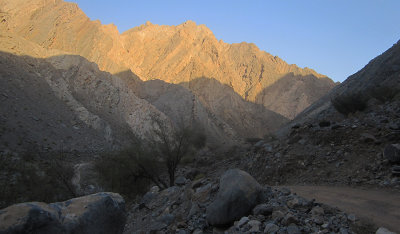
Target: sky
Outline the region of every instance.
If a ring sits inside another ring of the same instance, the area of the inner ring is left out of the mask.
[[[184,0],[144,0],[140,1],[132,0],[68,0],[77,3],[91,20],[99,20],[104,24],[114,23],[121,33],[133,27],[139,26],[147,21],[162,25],[178,25],[188,20],[194,21],[198,24],[204,24],[212,30],[217,39],[229,43],[239,43],[243,41],[256,44],[260,49],[279,57],[291,64],[295,64],[301,67],[308,67],[337,81],[342,81],[362,68],[372,59],[387,50],[400,39],[400,0],[246,0]]]

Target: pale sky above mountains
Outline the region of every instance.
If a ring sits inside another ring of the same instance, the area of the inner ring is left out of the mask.
[[[115,23],[121,33],[122,32],[150,21],[154,24],[177,25],[189,20],[193,20],[198,24],[204,24],[211,29],[217,38],[229,43],[236,43],[244,41],[254,43],[261,49],[280,57],[289,63],[293,63],[299,66],[313,68],[319,73],[327,75],[335,81],[342,81],[352,74],[358,71],[372,59],[389,48],[400,39],[400,0],[304,0],[300,1],[296,0],[275,1],[269,0],[237,1],[233,0],[227,1],[223,0],[181,1],[176,0],[162,1],[149,0],[143,1],[117,0],[112,1],[104,0],[70,0],[77,3],[82,10],[93,20],[99,19],[103,24]]]

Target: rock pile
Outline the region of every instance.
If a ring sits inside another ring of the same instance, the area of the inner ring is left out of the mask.
[[[145,233],[149,232],[164,233],[209,233],[223,231],[227,233],[326,233],[354,233],[351,228],[351,223],[356,222],[356,217],[345,213],[337,209],[305,199],[284,188],[274,188],[267,186],[262,186],[247,173],[237,169],[225,171],[219,182],[206,178],[191,182],[187,180],[187,184],[179,187],[175,186],[160,192],[154,188],[145,195],[140,203],[135,204],[128,217],[124,233]]]
[[[362,113],[358,113],[347,117],[339,116],[322,115],[322,121],[316,120],[294,124],[285,136],[280,139],[274,138],[262,140],[254,144],[251,151],[242,159],[241,164],[245,170],[251,170],[256,179],[261,183],[267,182],[271,184],[292,184],[357,185],[385,187],[400,189],[400,138],[400,132],[392,125],[398,125],[400,106],[400,101],[395,100],[390,103],[370,107]]]

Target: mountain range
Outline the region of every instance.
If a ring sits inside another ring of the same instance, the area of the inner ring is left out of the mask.
[[[229,44],[217,39],[205,25],[198,25],[191,20],[176,26],[155,25],[150,22],[122,33],[118,31],[116,25],[102,25],[98,20],[92,21],[82,12],[76,4],[57,0],[33,0],[28,2],[23,0],[0,0],[0,28],[2,35],[1,50],[6,61],[11,57],[27,69],[3,70],[15,74],[26,72],[44,84],[44,92],[64,102],[63,106],[72,110],[71,117],[56,112],[52,113],[70,119],[60,122],[82,122],[81,125],[101,133],[101,139],[111,146],[128,139],[121,129],[143,137],[151,130],[151,116],[155,115],[160,116],[173,125],[177,125],[179,121],[195,121],[205,130],[211,142],[218,144],[230,144],[245,137],[261,137],[276,130],[325,94],[336,85],[331,79],[308,68],[302,68],[288,64],[278,57],[259,50],[255,44],[246,43]],[[23,106],[20,102],[32,85],[23,80],[23,86],[17,91],[21,97],[13,106]],[[46,105],[48,98],[38,97],[34,103],[44,113],[46,109],[56,110]],[[36,65],[25,64],[28,56],[32,64],[40,64],[46,68],[30,72]],[[53,121],[43,114],[41,121],[45,124]],[[43,126],[43,135],[47,135],[47,131],[60,133]],[[23,110],[19,110],[20,116],[31,116]],[[61,134],[60,141],[64,142],[65,135]],[[68,136],[75,140],[81,137]],[[11,91],[4,86],[4,92]],[[10,82],[17,82],[15,78]]]

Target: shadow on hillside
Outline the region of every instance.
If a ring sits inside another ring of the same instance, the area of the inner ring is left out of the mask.
[[[90,152],[90,154],[111,150],[116,146],[128,144],[132,133],[128,131],[129,127],[118,112],[119,108],[119,96],[126,86],[121,79],[108,79],[111,75],[98,69],[97,65],[78,55],[59,55],[46,58],[37,58],[25,55],[16,55],[8,52],[0,51],[0,152],[22,152],[35,147],[45,152],[61,151],[66,152]],[[78,109],[76,103],[81,104]]]
[[[190,81],[177,84],[173,84],[160,80],[152,80],[135,83],[141,87],[136,87],[136,93],[139,97],[148,101],[174,120],[177,120],[180,112],[184,109],[192,111],[193,104],[196,100],[201,106],[196,110],[204,109],[203,111],[208,113],[208,116],[198,116],[215,120],[221,124],[226,124],[234,130],[240,137],[261,137],[276,130],[281,126],[288,121],[288,119],[266,108],[262,105],[247,101],[234,91],[233,88],[216,80],[215,78],[200,77]],[[114,75],[124,77],[129,77],[130,71],[126,71]],[[173,107],[174,103],[178,103],[178,106]],[[193,113],[185,113],[190,115]]]
[[[332,82],[332,80],[326,77],[322,78],[318,78],[313,75],[301,76],[303,75],[295,75],[291,73],[284,76],[271,85],[260,92],[256,97],[255,102],[263,105],[267,108],[283,115],[289,119],[293,119],[306,108],[318,100],[331,90],[336,84]]]
[[[15,125],[22,125],[15,132],[13,148],[21,147],[20,142],[25,145],[26,139],[32,139],[33,144],[46,145],[51,138],[52,149],[59,149],[63,147],[73,150],[82,151],[86,148],[101,149],[111,148],[115,142],[108,142],[102,137],[108,134],[107,124],[111,127],[113,135],[118,142],[126,142],[127,126],[123,116],[119,113],[120,109],[129,104],[128,100],[123,101],[119,99],[131,91],[138,97],[146,100],[177,123],[184,116],[192,117],[195,112],[198,121],[203,121],[203,125],[211,128],[210,132],[217,139],[244,137],[261,137],[265,134],[274,131],[287,122],[286,118],[260,105],[246,101],[230,87],[221,83],[213,78],[200,77],[186,83],[172,84],[159,80],[141,81],[132,71],[125,71],[114,75],[115,80],[110,73],[99,70],[97,65],[78,55],[61,55],[45,58],[38,58],[16,55],[6,52],[0,52],[1,61],[8,66],[3,68],[4,72],[2,78],[5,102],[0,103],[4,111],[14,107],[19,114],[11,124],[11,113],[4,113],[3,117],[8,119],[0,124],[15,130]],[[102,121],[101,126],[97,130],[82,122],[76,113],[72,112],[67,100],[63,100],[55,95],[54,91],[48,82],[53,82],[56,87],[60,85],[59,80],[65,83],[68,94],[73,96],[85,109],[99,117]],[[19,99],[14,104],[9,97],[12,91]],[[16,64],[12,71],[7,70],[12,64]],[[92,139],[83,141],[78,139]]]
[[[200,77],[189,82],[181,83],[184,87],[187,87],[195,93],[203,103],[207,103],[206,106],[212,111],[223,117],[227,123],[234,127],[246,137],[262,137],[277,130],[289,120],[281,115],[271,110],[260,104],[257,104],[246,100],[234,91],[232,87],[221,83],[213,78]]]

